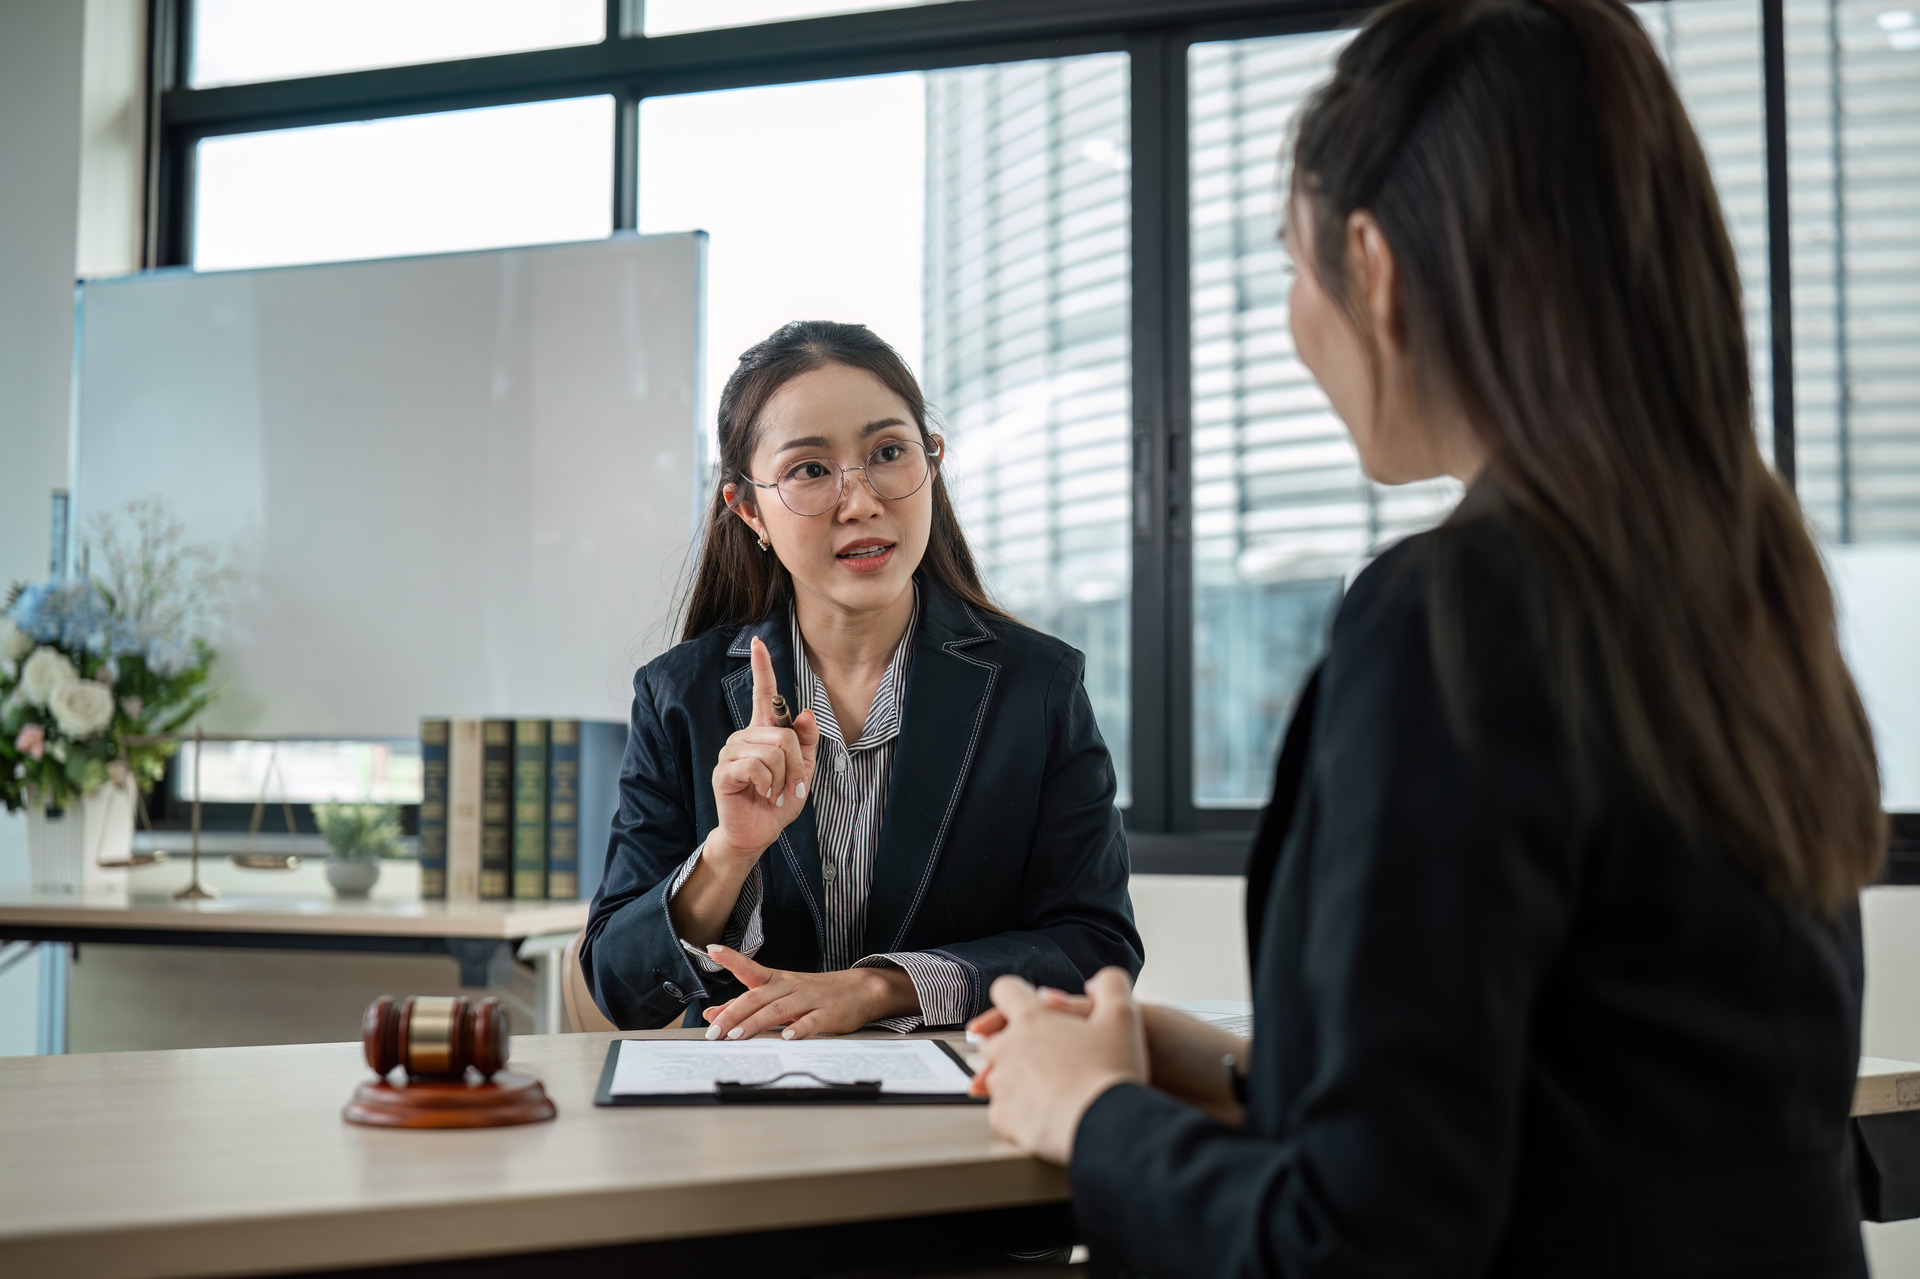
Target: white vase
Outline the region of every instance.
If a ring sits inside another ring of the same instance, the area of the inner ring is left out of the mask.
[[[373,858],[346,859],[330,854],[325,866],[325,874],[336,895],[345,898],[366,898],[380,878],[381,863]]]
[[[122,896],[126,895],[134,823],[135,795],[132,781],[115,785],[111,783],[83,797],[77,805],[54,815],[36,807],[28,810],[27,833],[32,887],[39,892]]]

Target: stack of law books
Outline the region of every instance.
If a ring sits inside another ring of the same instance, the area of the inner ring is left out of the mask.
[[[492,719],[455,717],[422,719],[420,733],[423,782],[419,824],[422,897],[432,900],[571,900],[591,897],[598,887],[610,827],[617,804],[619,767],[627,728],[618,722],[571,719]]]

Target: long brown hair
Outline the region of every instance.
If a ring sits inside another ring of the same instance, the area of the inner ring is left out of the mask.
[[[758,418],[773,394],[794,377],[834,362],[870,373],[907,405],[929,452],[934,445],[924,397],[915,377],[894,349],[864,326],[823,321],[792,321],[742,354],[722,393],[718,410],[719,470],[698,566],[687,600],[681,639],[689,640],[720,626],[734,627],[760,622],[793,601],[793,578],[774,552],[762,549],[750,527],[730,510],[724,496],[727,484],[742,485],[757,441]],[[975,608],[997,616],[1007,616],[987,595],[936,462],[931,478],[932,515],[929,541],[917,573]],[[736,499],[750,505],[756,489]]]
[[[1377,12],[1339,58],[1335,75],[1301,113],[1293,149],[1293,198],[1314,229],[1314,273],[1366,334],[1361,301],[1345,279],[1346,220],[1356,209],[1371,211],[1395,254],[1407,351],[1421,377],[1462,404],[1487,453],[1488,506],[1537,550],[1552,676],[1575,748],[1619,761],[1636,790],[1703,843],[1722,849],[1779,898],[1835,910],[1875,878],[1886,846],[1870,726],[1838,647],[1831,590],[1793,497],[1768,470],[1756,445],[1739,273],[1705,158],[1673,85],[1640,23],[1619,0],[1401,0]],[[1459,577],[1436,574],[1436,653],[1459,647]]]

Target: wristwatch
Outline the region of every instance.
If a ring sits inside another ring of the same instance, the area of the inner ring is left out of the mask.
[[[1238,1054],[1230,1053],[1222,1056],[1222,1067],[1225,1073],[1230,1094],[1235,1102],[1244,1107],[1247,1103],[1247,1077],[1241,1068]]]

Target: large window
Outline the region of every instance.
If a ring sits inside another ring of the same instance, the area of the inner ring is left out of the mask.
[[[1189,51],[1193,454],[1194,802],[1209,807],[1261,805],[1268,795],[1276,745],[1303,681],[1320,654],[1327,625],[1348,576],[1381,547],[1442,517],[1459,495],[1457,483],[1440,481],[1390,488],[1368,481],[1344,428],[1294,352],[1287,321],[1289,282],[1277,237],[1281,211],[1281,150],[1295,112],[1309,92],[1326,78],[1349,34],[1339,32],[1196,44]]]
[[[946,414],[955,442],[955,500],[992,587],[1012,612],[1081,648],[1087,656],[1086,686],[1105,738],[1113,745],[1124,803],[1130,791],[1128,662],[1130,401],[1127,65],[1123,55],[1104,54],[1065,60],[968,69],[929,75],[927,123],[927,389]]]
[[[1074,0],[651,0],[639,3],[414,0],[160,0],[161,53],[177,46],[155,136],[154,263],[241,266],[696,228],[709,232],[708,411],[739,352],[789,318],[863,321],[902,350],[944,418],[954,495],[993,589],[1012,611],[1087,651],[1089,693],[1122,775],[1139,867],[1231,869],[1267,792],[1277,740],[1352,573],[1394,540],[1443,518],[1459,495],[1451,481],[1387,489],[1365,479],[1344,430],[1294,354],[1286,320],[1288,281],[1277,242],[1281,151],[1294,113],[1346,41],[1336,7],[1295,0],[1142,0],[1108,9]],[[1826,544],[1920,539],[1920,50],[1920,14],[1905,0],[1649,0],[1634,7],[1673,74],[1711,163],[1743,276],[1759,441],[1782,458]],[[1779,31],[1785,110],[1769,112],[1768,32]],[[1789,200],[1768,199],[1783,163]]]
[[[614,119],[611,98],[596,97],[214,137],[198,144],[194,265],[202,269],[235,268],[452,251],[603,237],[610,231],[612,176],[605,159],[612,146]]]
[[[784,20],[909,7],[914,4],[948,3],[954,0],[647,0],[644,9],[644,35],[653,36],[762,24]]]
[[[1707,155],[1736,255],[1743,285],[1754,398],[1755,427],[1763,447],[1770,446],[1772,427],[1771,331],[1769,309],[1767,173],[1761,19],[1760,6],[1752,0],[1649,0],[1634,6],[1666,63]]]
[[[925,76],[912,74],[773,86],[645,99],[639,109],[639,229],[643,234],[701,229],[708,233],[707,396],[710,411],[740,354],[790,319],[828,319],[865,324],[895,347],[917,373],[922,368]]]
[[[1819,529],[1834,543],[1920,541],[1920,273],[1920,5],[1897,6],[1889,0],[1789,0],[1786,4],[1792,188],[1795,401],[1802,502]]]
[[[1194,468],[1194,799],[1205,807],[1264,803],[1277,741],[1305,676],[1320,654],[1330,614],[1352,572],[1384,546],[1441,518],[1458,498],[1458,485],[1443,481],[1389,488],[1366,481],[1344,429],[1295,356],[1286,324],[1287,290],[1278,244],[1281,149],[1295,109],[1326,76],[1347,34],[1327,33],[1196,44],[1190,49]],[[1712,168],[1744,284],[1757,430],[1765,448],[1772,427],[1765,141],[1761,10],[1750,0],[1654,0],[1634,6],[1669,67]],[[1827,438],[1814,428],[1813,488],[1833,470]],[[1920,280],[1896,291],[1913,308]],[[1835,238],[1824,228],[1807,237],[1823,247]],[[1822,353],[1848,347],[1830,340]],[[1815,253],[1815,270],[1832,257]]]
[[[196,87],[271,80],[597,42],[605,36],[605,0],[332,0],[196,0],[192,7],[189,82]]]

